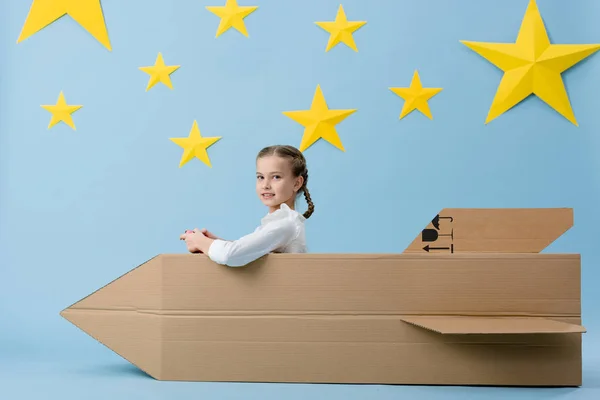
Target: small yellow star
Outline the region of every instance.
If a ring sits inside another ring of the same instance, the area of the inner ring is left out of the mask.
[[[206,9],[221,18],[216,34],[216,38],[232,27],[247,37],[249,36],[243,19],[248,16],[258,8],[258,6],[238,6],[237,0],[227,0],[225,6],[207,6]]]
[[[21,42],[65,15],[69,15],[103,45],[110,51],[111,46],[100,2],[100,0],[33,0],[31,7],[18,39],[17,43]]]
[[[206,149],[222,138],[220,137],[211,137],[203,138],[199,130],[196,119],[194,120],[192,128],[187,138],[170,138],[170,140],[184,149],[182,157],[180,161],[179,168],[180,168],[195,157],[203,162],[208,166],[212,168],[212,166]]]
[[[52,117],[48,127],[48,129],[52,128],[53,126],[62,121],[69,126],[74,130],[76,130],[76,128],[71,115],[73,113],[82,107],[82,105],[67,105],[63,92],[61,91],[58,98],[56,105],[41,105],[42,108],[52,113]]]
[[[342,5],[340,4],[337,13],[335,21],[331,22],[315,22],[315,24],[331,34],[330,35],[325,52],[327,52],[339,43],[342,42],[355,51],[358,52],[352,33],[360,28],[368,22],[364,21],[348,21]]]
[[[159,51],[154,66],[149,66],[139,67],[140,70],[150,75],[150,78],[147,85],[146,90],[147,91],[155,85],[160,82],[167,86],[168,88],[173,89],[172,83],[169,75],[176,71],[181,65],[166,66],[162,55]]]
[[[535,0],[530,0],[521,24],[515,43],[490,43],[482,42],[460,41],[466,46],[497,67],[504,72],[486,119],[486,124],[498,117],[532,94],[536,96],[576,126],[578,126],[562,78],[561,73],[588,57],[600,49],[600,44],[551,44]]]
[[[422,113],[430,119],[433,119],[429,106],[427,101],[440,92],[443,88],[423,88],[418,71],[415,69],[410,87],[406,88],[390,88],[391,91],[405,100],[400,116],[400,120],[403,118],[415,109]]]
[[[333,110],[328,108],[323,94],[319,84],[317,87],[312,102],[310,110],[292,111],[283,112],[284,115],[295,121],[305,127],[300,147],[300,152],[305,150],[321,138],[325,140],[342,151],[345,151],[340,138],[337,133],[335,126],[357,110],[355,109],[347,109]]]

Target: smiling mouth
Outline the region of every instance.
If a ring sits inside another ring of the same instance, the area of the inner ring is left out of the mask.
[[[264,198],[270,198],[274,197],[274,194],[270,193],[263,193],[262,196]]]

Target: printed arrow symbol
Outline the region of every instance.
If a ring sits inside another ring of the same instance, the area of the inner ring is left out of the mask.
[[[454,247],[452,243],[450,247],[435,247],[428,245],[427,245],[422,249],[428,252],[430,252],[430,250],[450,250],[452,254],[454,249]]]

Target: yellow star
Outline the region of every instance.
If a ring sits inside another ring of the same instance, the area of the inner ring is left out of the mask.
[[[562,78],[561,73],[597,51],[600,45],[596,44],[589,45],[583,44],[551,44],[535,0],[530,0],[515,43],[489,43],[465,41],[461,42],[504,72],[485,122],[486,124],[510,109],[532,94],[538,97],[578,127]]]
[[[156,84],[160,82],[167,86],[168,88],[173,89],[172,83],[169,75],[176,71],[181,65],[166,66],[162,55],[159,51],[154,66],[149,66],[139,67],[140,70],[150,75],[150,78],[147,85],[146,92]]]
[[[403,118],[415,109],[422,113],[430,119],[433,119],[429,106],[427,101],[437,94],[442,91],[442,88],[423,88],[417,69],[415,71],[409,88],[390,88],[391,91],[405,100],[400,116],[400,120]]]
[[[340,150],[345,151],[345,150],[334,126],[356,111],[356,109],[334,110],[329,109],[327,105],[323,94],[319,84],[317,86],[312,102],[310,110],[294,111],[287,111],[282,113],[305,127],[303,136],[300,147],[300,152],[305,150],[321,138],[325,140]]]
[[[234,28],[248,38],[248,33],[243,19],[248,16],[258,8],[258,6],[245,6],[241,7],[237,5],[237,0],[227,0],[225,6],[207,6],[206,9],[221,18],[216,34],[216,37],[218,37],[230,28]]]
[[[327,31],[330,35],[325,52],[327,52],[339,43],[342,42],[352,49],[357,52],[358,50],[353,37],[351,34],[366,24],[366,21],[348,21],[342,5],[340,3],[337,13],[335,21],[331,22],[315,22],[316,25]]]
[[[31,7],[17,42],[18,43],[26,39],[42,29],[65,15],[69,15],[103,45],[111,52],[111,46],[107,31],[101,6],[100,0],[33,0]]]
[[[203,138],[199,130],[196,119],[194,120],[192,128],[187,138],[171,138],[169,139],[184,149],[182,157],[180,161],[179,168],[180,168],[195,157],[202,161],[207,165],[212,168],[212,166],[206,149],[222,138],[220,137],[213,137]]]
[[[82,107],[82,105],[67,105],[63,92],[61,91],[58,98],[56,105],[41,105],[42,108],[52,113],[52,117],[50,122],[48,128],[49,129],[58,123],[62,121],[69,126],[74,130],[76,130],[75,125],[70,115]]]

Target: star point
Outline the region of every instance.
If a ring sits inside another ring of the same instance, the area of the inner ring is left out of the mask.
[[[337,132],[335,126],[352,114],[358,110],[354,109],[329,109],[322,91],[320,85],[317,85],[309,110],[291,111],[285,111],[283,114],[301,125],[305,128],[299,149],[302,153],[320,139],[323,139],[345,153],[345,149]]]
[[[427,101],[443,90],[441,88],[423,88],[418,71],[419,70],[415,70],[411,82],[410,87],[395,87],[389,88],[391,91],[400,97],[405,100],[399,119],[403,118],[414,110],[418,110],[419,111],[430,119],[433,119],[430,108]]]
[[[467,47],[504,72],[489,110],[485,123],[487,124],[515,106],[531,95],[536,96],[573,124],[578,126],[561,74],[565,71],[591,55],[600,49],[600,44],[551,44],[545,26],[535,0],[530,0],[521,24],[515,43],[494,43],[467,41],[460,41]]]
[[[28,38],[47,26],[66,15],[68,15],[72,18],[106,48],[111,52],[112,49],[107,30],[101,5],[99,0],[33,0],[30,9],[16,43],[21,42]]]
[[[342,5],[340,4],[334,21],[320,22],[315,22],[315,24],[330,34],[328,42],[325,51],[327,52],[341,42],[345,44],[356,52],[359,52],[353,37],[353,33],[359,29],[367,23],[366,21],[348,21],[348,20]]]
[[[74,130],[76,130],[76,128],[73,120],[71,114],[80,109],[83,105],[68,105],[65,98],[63,91],[60,91],[58,98],[57,103],[53,105],[41,105],[42,108],[50,112],[52,115],[48,128],[49,129],[57,124],[62,121]]]
[[[258,9],[258,6],[239,6],[236,0],[226,0],[225,6],[206,6],[206,9],[220,18],[220,22],[216,32],[216,38],[217,38],[232,27],[246,37],[249,37],[245,24],[244,19],[253,12]]]
[[[180,162],[179,167],[180,168],[195,157],[204,163],[209,167],[212,168],[212,164],[208,155],[207,149],[221,139],[221,137],[202,137],[196,120],[194,120],[193,125],[188,136],[183,138],[170,138],[171,141],[184,149]]]
[[[146,73],[150,76],[146,89],[146,91],[150,90],[153,86],[160,82],[172,90],[173,86],[170,77],[171,74],[181,67],[177,65],[166,66],[162,55],[163,54],[159,52],[153,66],[149,66],[139,67],[140,70]]]

